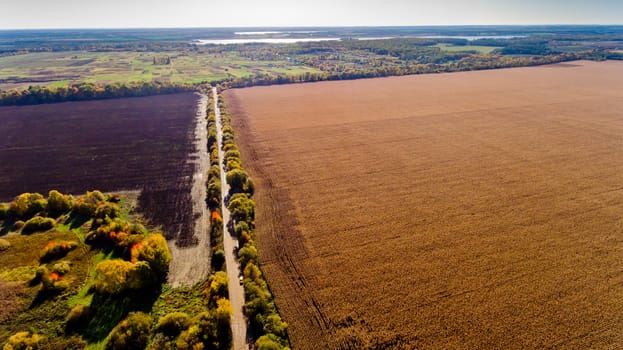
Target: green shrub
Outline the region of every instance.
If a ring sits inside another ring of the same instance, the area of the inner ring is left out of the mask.
[[[39,232],[46,231],[52,229],[56,225],[56,221],[51,218],[46,218],[39,216],[35,216],[27,221],[24,225],[21,232],[24,234],[30,234],[35,232]]]
[[[181,333],[176,342],[177,350],[196,349],[207,349],[228,348],[226,347],[221,347],[219,343],[218,325],[212,314],[207,312],[203,312],[194,317],[191,321],[191,326],[186,330]]]
[[[186,330],[182,332],[179,336],[176,341],[176,348],[179,350],[183,350],[204,349],[205,346],[203,344],[204,337],[201,330],[198,325],[192,325]]]
[[[135,267],[133,263],[121,260],[109,260],[99,263],[96,267],[96,273],[94,285],[96,291],[101,294],[108,294],[112,295],[121,293],[128,289],[128,277]]]
[[[208,137],[207,144],[209,148],[212,148],[212,146],[216,145],[217,137],[217,132],[214,130],[210,130],[208,133]]]
[[[277,314],[269,314],[265,319],[263,323],[264,325],[263,329],[266,334],[272,333],[280,337],[285,339],[287,335],[287,327],[288,327],[287,323],[282,321],[281,317]]]
[[[168,336],[176,336],[186,329],[190,326],[190,317],[186,314],[182,312],[174,312],[169,314],[168,314],[160,319],[156,327],[156,331],[163,333]]]
[[[100,202],[97,206],[94,215],[95,218],[105,219],[106,218],[114,219],[120,215],[120,210],[118,205],[114,203],[106,202]]]
[[[68,288],[69,287],[69,283],[63,279],[63,276],[57,272],[49,272],[45,266],[41,266],[37,270],[34,281],[41,281],[42,285],[41,291],[45,293],[58,293]]]
[[[70,311],[66,318],[66,330],[71,331],[77,330],[85,327],[91,319],[93,315],[93,313],[90,307],[86,305],[77,305]]]
[[[232,169],[226,173],[226,180],[230,187],[230,194],[240,193],[244,192],[245,186],[247,182],[248,176],[244,170],[240,169]]]
[[[11,243],[8,240],[0,238],[0,252],[4,251],[10,248],[11,247]]]
[[[234,144],[232,143],[223,146],[223,150],[224,152],[233,151],[238,151],[238,147]],[[238,157],[240,157],[239,155]]]
[[[253,263],[247,263],[243,271],[243,274],[244,278],[250,279],[252,281],[256,283],[260,283],[262,280],[262,274],[259,268]]]
[[[231,158],[226,161],[226,171],[229,172],[233,170],[238,170],[243,171],[242,168],[241,164],[239,159],[235,158]]]
[[[73,204],[73,197],[70,195],[62,195],[59,191],[55,190],[51,190],[48,195],[47,204],[47,211],[50,216],[56,217],[67,212],[72,208]]]
[[[216,179],[220,178],[220,166],[218,165],[214,165],[209,168],[208,174],[208,178],[213,179],[211,178],[216,178]]]
[[[208,290],[209,300],[215,300],[219,298],[223,298],[228,296],[228,278],[226,273],[222,271],[218,271],[210,276],[208,280],[209,285]]]
[[[271,300],[271,296],[269,292],[264,288],[262,286],[252,282],[248,282],[250,283],[245,283],[245,312],[251,321],[257,321],[256,316],[265,314],[272,311],[273,306]]]
[[[238,255],[239,255],[239,259],[241,266],[245,267],[247,264],[251,262],[255,264],[257,261],[257,249],[252,245],[247,244],[239,250]]]
[[[15,334],[10,337],[5,345],[4,344],[3,350],[34,350],[41,349],[41,343],[45,338],[37,334],[32,334],[29,332],[25,331],[23,332],[19,332]]]
[[[229,211],[230,209],[232,219],[236,222],[245,222],[251,227],[254,220],[255,208],[255,204],[253,200],[243,193],[235,193],[231,198],[228,207]]]
[[[5,203],[0,203],[0,221],[3,220],[5,220],[9,215],[9,205]]]
[[[58,262],[52,266],[52,272],[54,272],[62,276],[70,272],[71,270],[71,262],[67,261],[62,261]]]
[[[247,232],[250,230],[249,226],[246,221],[238,221],[234,226],[234,231],[237,236],[243,235],[242,234],[243,232]]]
[[[89,217],[93,217],[98,206],[100,202],[106,201],[104,195],[99,191],[96,190],[91,192],[87,191],[85,195],[78,197],[75,202],[73,208],[76,213],[83,216]]]
[[[272,334],[267,334],[260,337],[255,343],[255,348],[258,350],[285,350],[290,348],[282,345],[280,340],[276,335]]]
[[[222,134],[225,136],[231,137],[230,138],[234,136],[234,132],[231,126],[227,125],[226,125],[222,127]]]
[[[39,193],[23,193],[16,198],[10,205],[9,210],[9,215],[15,217],[15,218],[28,219],[32,217],[42,211],[46,209],[47,203],[46,199]]]
[[[143,226],[139,224],[134,224],[128,221],[118,218],[113,219],[105,218],[97,228],[88,232],[84,240],[89,244],[94,244],[98,243],[103,244],[110,244],[122,249],[129,249],[144,238],[144,234],[147,232]]]
[[[215,147],[214,146],[211,152],[209,157],[210,159],[210,166],[213,167],[215,166],[218,167],[220,166],[218,156],[218,149]]]
[[[133,269],[129,271],[127,279],[127,289],[132,290],[146,290],[153,287],[158,280],[155,274],[147,262],[143,261],[138,261],[140,262],[135,263]]]
[[[122,260],[107,260],[100,263],[96,266],[96,273],[94,283],[95,291],[101,294],[113,295],[117,295],[130,290],[139,290],[148,288],[153,286],[157,279],[148,262],[140,261],[133,263]]]
[[[234,159],[240,159],[241,155],[239,151],[237,149],[233,149],[234,147],[228,145],[229,150],[224,153],[224,158],[225,160]]]
[[[131,313],[126,319],[122,321],[111,331],[106,344],[106,349],[114,350],[145,349],[149,340],[150,331],[152,320],[150,316],[140,312],[135,313]]]
[[[165,239],[161,234],[149,234],[146,238],[132,247],[131,252],[132,261],[146,261],[155,274],[157,278],[162,280],[166,277],[171,259],[171,255]]]
[[[207,195],[206,199],[208,207],[212,210],[214,210],[220,206],[221,189],[221,185],[220,181],[213,181],[208,184],[207,189]]]
[[[40,259],[42,261],[48,261],[52,260],[57,259],[66,255],[70,251],[78,247],[78,242],[72,241],[51,241],[41,250]]]
[[[211,261],[213,268],[217,271],[222,270],[223,267],[225,263],[225,253],[223,250],[219,249],[213,253]]]
[[[229,300],[225,298],[219,298],[216,303],[215,319],[217,324],[219,337],[222,339],[224,338],[227,339],[230,337],[230,333],[231,317],[233,313],[233,309],[231,304]]]

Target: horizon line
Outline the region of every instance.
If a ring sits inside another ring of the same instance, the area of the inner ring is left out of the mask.
[[[263,25],[219,26],[210,27],[196,26],[174,26],[152,27],[147,26],[143,27],[113,27],[42,27],[36,27],[4,28],[0,28],[0,31],[23,30],[117,30],[142,29],[223,29],[248,28],[421,28],[460,27],[555,27],[570,26],[581,27],[592,26],[596,27],[619,26],[623,27],[623,23],[597,24],[583,23],[585,24],[559,23],[544,23],[542,24],[437,24],[415,25],[317,25],[289,25],[267,26]]]

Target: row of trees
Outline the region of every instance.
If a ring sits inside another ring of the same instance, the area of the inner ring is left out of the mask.
[[[207,176],[206,187],[207,194],[206,198],[207,204],[211,214],[210,219],[210,245],[212,252],[211,259],[211,263],[214,270],[223,270],[225,262],[225,255],[223,243],[223,223],[221,207],[221,174],[218,154],[217,127],[214,106],[214,101],[211,94],[208,91],[208,102],[206,114],[207,116],[207,134],[208,132],[207,146],[209,154],[210,166]]]
[[[252,76],[235,78],[230,78],[222,82],[222,86],[226,88],[234,88],[267,85],[271,85],[332,80],[348,80],[364,78],[369,78],[451,72],[518,67],[533,66],[557,63],[581,59],[600,59],[600,55],[596,52],[589,53],[566,53],[543,56],[512,56],[472,54],[464,55],[459,59],[441,63],[427,63],[407,62],[402,65],[386,65],[362,67],[343,66],[338,64],[331,67],[319,66],[325,72],[319,73],[306,72],[302,74],[288,75],[275,75],[258,73]],[[608,59],[616,55],[609,54]]]
[[[239,150],[235,142],[234,132],[231,126],[231,118],[227,111],[224,101],[219,94],[219,104],[223,125],[222,132],[223,136],[222,145],[226,170],[226,180],[230,187],[228,208],[231,213],[231,223],[227,226],[232,227],[241,247],[238,252],[238,257],[243,273],[243,279],[245,294],[245,312],[250,322],[251,330],[257,340],[255,344],[257,349],[289,349],[289,343],[287,331],[287,323],[283,322],[276,307],[267,283],[260,269],[254,235],[255,221],[255,205],[252,197],[254,193],[254,184],[243,168]]]
[[[197,90],[194,84],[153,81],[139,81],[141,82],[119,83],[104,85],[98,85],[89,82],[85,82],[68,86],[54,87],[47,87],[31,86],[27,89],[23,90],[0,90],[0,106],[21,105],[26,105],[48,103],[64,102],[130,97],[136,97],[185,92]]]

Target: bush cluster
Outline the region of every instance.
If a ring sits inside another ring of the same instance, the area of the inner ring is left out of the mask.
[[[122,321],[111,331],[106,344],[106,349],[112,350],[145,349],[149,340],[152,321],[151,317],[141,312],[137,312],[135,313],[131,313],[126,319]]]
[[[176,341],[176,346],[178,350],[205,349],[227,349],[231,341],[230,322],[232,311],[231,303],[226,299],[223,298],[218,300],[216,309],[201,313],[191,319],[187,328],[182,331]]]
[[[92,191],[86,191],[85,195],[81,196],[74,202],[73,209],[76,214],[81,215],[87,217],[93,217],[98,206],[105,202],[105,196],[99,191],[96,190]]]
[[[190,325],[190,317],[186,314],[182,312],[173,312],[162,317],[158,322],[156,326],[156,331],[164,334],[168,336],[175,336],[179,335],[182,331],[187,329]]]
[[[130,222],[126,220],[119,218],[110,219],[108,216],[102,220],[97,220],[90,231],[86,234],[85,239],[87,243],[92,245],[97,244],[111,247],[123,252],[142,240],[147,231],[142,225]]]
[[[193,317],[183,312],[172,312],[160,318],[155,326],[153,340],[148,349],[176,349],[180,350],[185,349],[199,349],[222,350],[231,348],[231,333],[230,322],[232,311],[231,303],[225,298],[220,298],[206,311],[200,312]]]
[[[66,330],[70,332],[79,329],[84,328],[87,323],[92,319],[93,313],[90,306],[82,305],[77,305],[70,311],[66,318]]]
[[[42,287],[41,292],[48,294],[54,294],[62,292],[69,287],[69,283],[64,279],[64,275],[69,272],[70,268],[69,264],[55,264],[50,272],[46,265],[41,265],[37,270],[34,278],[31,284],[36,284],[41,283]]]
[[[210,244],[212,252],[211,257],[211,263],[213,270],[218,271],[224,269],[225,260],[223,242],[223,231],[221,205],[221,172],[219,163],[216,118],[213,107],[214,103],[213,99],[210,97],[207,109],[207,114],[208,148],[210,159],[210,168],[207,175],[206,190],[207,195],[206,197],[207,205],[211,212],[210,221]]]
[[[31,333],[27,331],[18,332],[10,337],[5,345],[4,344],[3,350],[33,350],[42,349],[41,344],[45,338],[40,335]]]
[[[221,110],[223,126],[222,131],[222,147],[224,152],[224,161],[227,172],[225,175],[226,180],[230,187],[230,195],[233,195],[237,193],[245,193],[252,197],[254,190],[254,184],[245,171],[242,166],[242,162],[240,152],[235,142],[234,132],[230,124],[231,123],[231,119],[221,98],[219,104]]]
[[[226,180],[230,187],[230,199],[228,207],[231,213],[231,218],[235,233],[239,241],[238,257],[243,270],[245,297],[245,312],[250,322],[251,328],[257,339],[255,345],[256,349],[289,349],[287,326],[278,313],[267,283],[258,267],[257,250],[253,238],[255,211],[255,205],[252,197],[254,193],[254,184],[242,167],[242,163],[230,123],[231,119],[226,110],[224,102],[219,100],[223,121],[223,147],[227,169]]]
[[[83,82],[66,86],[52,87],[30,86],[26,89],[22,90],[0,90],[0,106],[19,105],[24,105],[61,102],[70,101],[78,101],[104,99],[128,97],[136,97],[194,91],[196,90],[196,84],[179,83],[164,81],[132,81],[134,82],[108,84],[104,85],[97,85],[91,82]]]
[[[22,228],[22,234],[30,234],[35,232],[39,232],[46,231],[52,229],[56,225],[56,221],[52,218],[47,218],[39,216],[35,216],[25,222]]]
[[[48,195],[47,204],[47,210],[48,214],[52,217],[57,217],[68,212],[73,207],[74,201],[73,196],[69,195],[65,195],[56,190],[51,190]]]
[[[74,249],[78,247],[78,242],[72,241],[51,241],[41,250],[40,257],[40,261],[48,261],[60,258],[64,256],[69,252]]]
[[[56,218],[61,215],[66,213],[72,208],[74,200],[71,195],[64,195],[56,190],[51,190],[48,195],[47,199],[42,195],[38,193],[23,193],[18,196],[10,203],[0,203],[0,220],[4,220],[11,219],[15,221],[27,221],[35,216],[44,217]]]
[[[166,277],[171,257],[166,241],[160,233],[150,233],[141,225],[120,218],[119,197],[106,195],[98,191],[89,192],[75,199],[54,190],[50,192],[47,200],[39,194],[26,193],[19,196],[10,204],[4,204],[0,206],[2,218],[24,233],[46,230],[54,227],[56,223],[53,217],[60,217],[58,221],[75,220],[81,225],[90,222],[89,232],[85,236],[85,242],[91,245],[99,244],[108,253],[112,255],[113,259],[100,262],[95,268],[92,290],[97,294],[93,297],[105,302],[116,300],[134,300],[140,293],[123,294],[132,292],[151,293]],[[151,318],[145,323],[145,314],[132,314],[110,332],[106,347],[110,349],[145,349],[151,335]],[[73,278],[67,277],[72,267],[70,261],[58,261],[54,263],[39,265],[31,282],[31,286],[41,285],[39,297],[54,296],[68,289]],[[66,318],[66,331],[70,332],[90,329],[92,321],[103,322],[100,318],[109,316],[100,314],[102,309],[100,305],[87,306],[79,305],[71,310]],[[52,240],[40,251],[40,262],[46,263],[63,257],[70,251],[78,247],[80,243],[73,241],[58,241]],[[36,348],[31,338],[37,340],[36,336],[19,333],[4,347],[8,349]],[[8,249],[10,242],[0,238],[0,249]],[[115,305],[120,313],[126,312],[128,306]]]
[[[42,195],[38,193],[23,193],[10,203],[8,213],[9,216],[18,219],[26,220],[41,212],[45,210],[47,203],[46,199]]]
[[[115,295],[130,291],[136,291],[149,288],[160,282],[165,281],[171,257],[166,241],[162,235],[152,233],[147,236],[139,235],[133,235],[141,238],[130,249],[130,261],[122,260],[109,260],[99,263],[96,268],[96,275],[94,283],[95,290],[100,294]]]
[[[8,204],[4,203],[0,203],[0,221],[4,220],[9,217],[10,210],[10,206]]]

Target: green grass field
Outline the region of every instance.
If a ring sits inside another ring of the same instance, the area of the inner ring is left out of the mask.
[[[149,52],[73,52],[34,53],[15,56],[0,57],[0,89],[6,90],[15,88],[22,89],[32,85],[49,86],[57,87],[80,82],[107,83],[136,81],[157,79],[162,81],[183,82],[191,82],[214,81],[229,77],[245,77],[257,74],[266,74],[270,75],[315,73],[320,72],[314,68],[293,65],[286,60],[254,60],[243,57],[235,53],[217,54],[207,54],[180,52],[153,53]],[[154,65],[154,59],[169,56],[172,64],[164,65]]]
[[[479,46],[473,45],[457,46],[449,44],[438,44],[433,47],[437,47],[444,51],[451,52],[457,52],[474,51],[483,54],[489,54],[499,47],[487,46]]]

